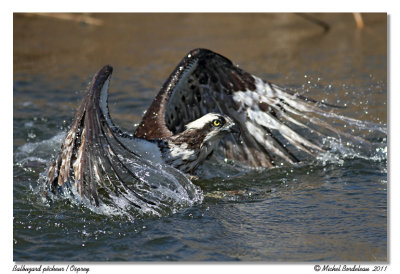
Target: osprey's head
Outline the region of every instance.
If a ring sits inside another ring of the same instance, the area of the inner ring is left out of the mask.
[[[166,141],[165,146],[161,146],[162,154],[166,162],[185,172],[189,172],[193,171],[206,159],[210,157],[222,138],[229,133],[239,133],[239,128],[238,127],[231,118],[225,115],[214,113],[208,113],[202,117],[186,125],[184,131],[170,137]]]
[[[204,145],[210,142],[217,142],[228,133],[235,132],[238,130],[237,126],[231,118],[225,115],[214,113],[208,113],[202,117],[186,125],[183,133],[187,132],[187,134],[194,134],[198,140],[202,139],[201,145]]]

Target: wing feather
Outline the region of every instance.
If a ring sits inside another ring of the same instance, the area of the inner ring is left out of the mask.
[[[214,52],[204,49],[195,49],[188,53],[170,76],[145,114],[134,135],[141,138],[152,139],[168,137],[184,130],[184,125],[210,112],[218,112],[230,116],[241,128],[241,139],[228,135],[222,142],[222,146],[225,157],[236,160],[255,167],[270,167],[282,160],[291,163],[299,162],[301,151],[313,157],[325,151],[321,143],[314,139],[308,140],[309,133],[318,136],[334,135],[352,137],[325,122],[322,118],[330,116],[329,108],[332,106],[292,93],[248,73],[235,65],[228,59]]]
[[[161,215],[169,213],[177,206],[182,206],[183,204],[196,202],[198,190],[181,172],[163,165],[158,166],[144,159],[133,149],[136,139],[122,131],[114,125],[110,117],[107,103],[108,93],[108,87],[113,69],[109,66],[105,66],[94,76],[78,109],[56,159],[50,166],[47,173],[47,186],[52,193],[70,191],[74,195],[89,200],[91,204],[98,205],[105,204],[121,210],[124,214],[132,208],[138,214],[150,214]]]

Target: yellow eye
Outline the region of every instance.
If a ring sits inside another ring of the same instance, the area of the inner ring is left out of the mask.
[[[217,119],[215,120],[213,120],[213,126],[217,127],[221,125],[221,121]]]

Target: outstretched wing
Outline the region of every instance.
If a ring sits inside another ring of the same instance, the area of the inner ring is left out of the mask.
[[[255,167],[273,167],[277,161],[285,161],[291,163],[298,162],[301,154],[314,156],[323,149],[321,144],[308,140],[305,136],[307,132],[315,135],[332,134],[344,135],[320,118],[330,115],[324,109],[328,106],[310,99],[294,94],[248,73],[236,66],[228,59],[207,49],[195,49],[190,52],[178,65],[165,83],[146,113],[135,132],[135,136],[148,139],[163,138],[183,131],[184,125],[210,112],[219,112],[229,116],[241,127],[241,140],[231,135],[222,140],[222,146],[225,157],[237,160]]]
[[[94,76],[78,109],[58,155],[55,161],[50,165],[47,175],[47,186],[53,193],[63,191],[67,189],[96,205],[103,203],[120,208],[113,208],[125,212],[132,208],[141,214],[146,213],[159,215],[169,212],[175,207],[187,203],[189,204],[198,200],[197,189],[184,175],[177,170],[159,163],[150,163],[135,152],[135,138],[123,132],[114,125],[110,117],[107,104],[108,88],[113,67],[105,66]]]

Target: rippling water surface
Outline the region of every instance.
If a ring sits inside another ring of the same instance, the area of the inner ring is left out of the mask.
[[[14,261],[239,261],[387,261],[387,186],[386,125],[387,121],[386,50],[386,14],[365,14],[366,28],[357,30],[351,14],[320,14],[315,16],[331,24],[328,32],[301,17],[291,14],[162,14],[91,14],[102,22],[101,26],[34,15],[14,14],[14,197],[13,201],[14,229],[13,241]],[[292,167],[286,166],[270,170],[247,170],[215,159],[204,165],[201,171],[202,179],[195,183],[202,189],[202,201],[162,217],[139,218],[128,214],[117,214],[108,208],[97,209],[67,199],[45,200],[39,177],[58,149],[90,78],[103,64],[114,65],[109,101],[111,114],[116,124],[131,132],[169,74],[188,50],[199,47],[209,48],[224,55],[251,73],[310,97],[345,107],[336,113],[367,122],[362,129],[358,123],[344,130],[368,140],[370,144],[351,151],[344,149],[346,144],[330,144],[335,156]]]

